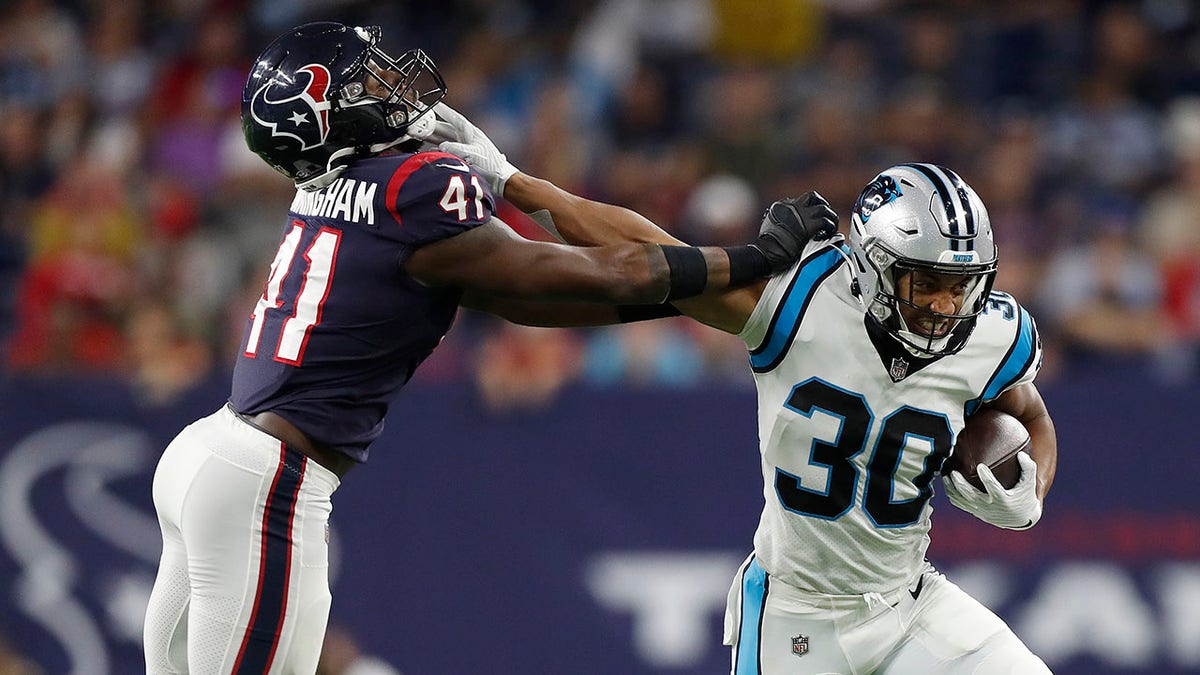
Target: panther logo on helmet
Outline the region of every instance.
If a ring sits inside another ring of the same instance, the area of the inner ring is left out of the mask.
[[[250,109],[252,117],[257,124],[269,128],[273,137],[279,136],[293,138],[301,144],[301,151],[316,148],[324,144],[329,132],[329,114],[331,105],[327,98],[330,86],[331,78],[329,70],[323,64],[315,63],[298,68],[296,72],[308,75],[308,81],[297,90],[276,79],[269,81],[255,92]],[[285,94],[282,98],[271,98],[281,88]],[[268,121],[268,117],[287,121],[279,123]],[[291,114],[285,117],[279,113],[289,113],[289,105]],[[269,108],[281,108],[271,113]]]
[[[874,211],[900,197],[902,193],[896,180],[886,175],[881,175],[867,185],[859,197],[854,208],[864,222],[868,221]]]

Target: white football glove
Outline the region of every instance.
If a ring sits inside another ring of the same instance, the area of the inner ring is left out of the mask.
[[[471,123],[467,118],[444,103],[438,102],[431,111],[436,117],[433,131],[425,138],[426,142],[438,144],[440,150],[459,156],[473,166],[486,179],[496,197],[503,197],[504,183],[519,170],[508,161],[506,157],[484,132]]]
[[[978,475],[987,490],[983,492],[971,485],[959,471],[953,471],[943,477],[943,484],[950,502],[955,506],[974,515],[985,522],[1004,529],[1022,530],[1033,527],[1038,521],[1042,513],[1042,503],[1036,494],[1037,463],[1024,451],[1017,453],[1022,475],[1017,484],[1012,489],[1005,489],[987,466],[981,463],[977,468]]]

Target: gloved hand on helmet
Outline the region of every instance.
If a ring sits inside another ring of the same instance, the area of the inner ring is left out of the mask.
[[[459,156],[475,168],[487,181],[494,194],[498,197],[503,197],[504,186],[508,179],[518,171],[485,133],[473,124],[463,115],[444,103],[438,102],[431,111],[435,118],[432,131],[422,140],[438,145],[440,150]]]

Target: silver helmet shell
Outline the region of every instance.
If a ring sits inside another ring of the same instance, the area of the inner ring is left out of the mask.
[[[983,311],[996,273],[997,251],[987,211],[976,192],[951,170],[933,164],[915,163],[892,166],[877,175],[860,194],[852,213],[849,242],[854,261],[857,290],[866,307],[869,321],[875,322],[911,352],[922,357],[938,356],[957,352],[965,345],[979,314]],[[897,296],[897,279],[915,270],[964,276],[968,281],[966,297],[959,314],[943,315],[924,307],[919,310],[953,322],[953,328],[941,337],[926,336],[910,329],[900,312],[900,304],[913,305],[909,299]]]

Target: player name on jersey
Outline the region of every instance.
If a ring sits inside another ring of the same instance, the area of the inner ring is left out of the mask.
[[[378,187],[378,183],[347,178],[338,178],[323,190],[315,191],[298,190],[290,208],[291,211],[299,215],[338,219],[359,223],[375,224],[374,197]]]

